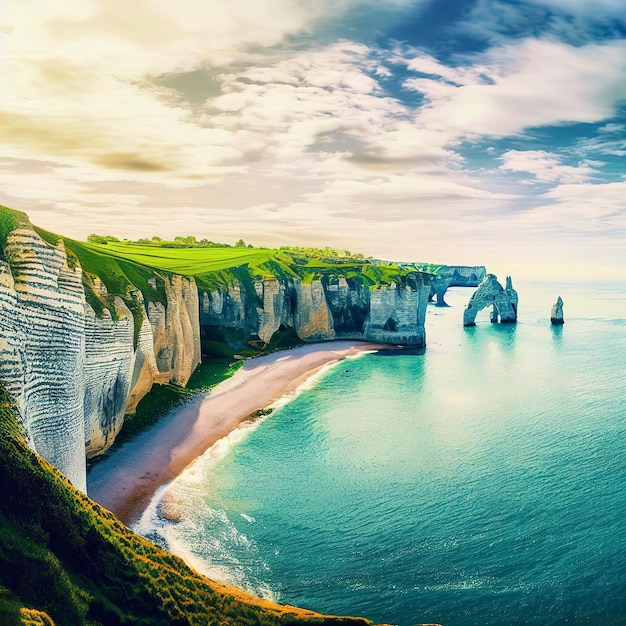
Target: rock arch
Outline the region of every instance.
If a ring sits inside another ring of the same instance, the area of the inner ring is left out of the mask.
[[[512,286],[511,276],[506,278],[506,287],[502,287],[494,274],[488,274],[471,297],[464,311],[463,326],[474,326],[476,316],[482,309],[492,306],[491,317],[491,323],[515,323],[517,319],[518,295]]]

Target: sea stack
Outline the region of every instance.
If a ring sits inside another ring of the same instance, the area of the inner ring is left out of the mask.
[[[556,325],[564,325],[563,310],[563,299],[559,296],[556,301],[552,307],[551,312],[551,324]]]
[[[491,317],[491,323],[515,323],[517,319],[518,295],[512,286],[511,276],[506,278],[506,287],[502,287],[494,274],[487,274],[477,289],[471,297],[464,311],[464,326],[474,326],[477,313],[488,306],[492,306]]]

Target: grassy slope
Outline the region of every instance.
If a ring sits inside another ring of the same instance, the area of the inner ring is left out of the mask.
[[[26,214],[10,209],[0,204],[0,259],[6,260],[4,250],[7,236],[12,231],[24,224],[28,224],[29,222]]]
[[[206,290],[227,286],[237,279],[253,293],[252,279],[274,277],[280,279],[296,277],[306,282],[326,276],[344,276],[374,288],[402,279],[408,272],[423,269],[415,265],[405,267],[397,264],[376,262],[359,256],[339,258],[324,255],[324,250],[315,252],[311,249],[279,249],[220,247],[205,248],[173,246],[167,242],[146,244],[119,242],[99,244],[62,238],[72,260],[78,260],[83,268],[88,299],[99,314],[105,308],[111,309],[110,302],[96,293],[93,288],[93,277],[101,278],[110,295],[125,296],[130,289],[139,289],[146,299],[165,302],[165,293],[159,273],[173,273],[195,277],[199,288]],[[0,253],[8,232],[21,223],[28,223],[27,215],[0,205]],[[45,240],[53,244],[61,237],[40,229],[35,229]],[[156,289],[147,281],[155,276],[156,269]]]
[[[358,618],[329,618],[298,609],[276,605],[252,597],[236,589],[214,583],[194,572],[180,559],[163,551],[127,529],[111,514],[74,489],[62,475],[30,450],[23,441],[8,395],[0,387],[0,563],[0,624],[19,623],[21,607],[31,608],[31,617],[45,623],[45,614],[61,626],[134,624],[147,626],[195,624],[212,625],[346,624],[365,626],[369,622]]]
[[[81,242],[82,247],[95,253],[109,256],[119,259],[126,260],[178,274],[189,276],[235,267],[247,264],[253,267],[260,266],[274,256],[275,251],[268,249],[256,249],[225,247],[221,248],[174,248],[158,246],[151,244],[138,244],[110,242],[106,245]]]
[[[249,279],[275,277],[279,279],[296,277],[308,282],[326,275],[342,275],[349,279],[356,278],[365,285],[375,287],[389,283],[407,274],[409,270],[404,269],[393,263],[384,264],[374,263],[370,260],[357,258],[337,259],[309,256],[282,250],[237,248],[228,247],[218,248],[190,248],[116,242],[99,244],[66,240],[66,246],[72,249],[82,262],[82,255],[90,255],[99,259],[103,268],[114,259],[118,262],[130,262],[163,271],[196,277],[199,284],[209,289],[232,282],[232,278],[245,279],[234,272],[244,268]]]

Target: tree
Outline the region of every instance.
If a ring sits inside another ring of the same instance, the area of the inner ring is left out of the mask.
[[[119,239],[113,236],[109,235],[104,236],[95,234],[91,234],[87,237],[87,241],[91,243],[106,244],[110,241],[113,242],[119,242]]]
[[[246,246],[246,244],[243,239],[240,239],[236,242],[235,247],[240,248],[245,248]]]

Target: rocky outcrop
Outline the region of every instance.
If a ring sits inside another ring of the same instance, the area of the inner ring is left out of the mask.
[[[425,335],[424,324],[430,286],[422,282],[418,277],[406,284],[392,284],[389,288],[373,290],[370,295],[369,313],[363,332],[363,338],[371,341],[419,347],[425,347]]]
[[[121,297],[113,297],[116,321],[106,308],[98,318],[89,304],[85,305],[85,440],[86,456],[90,458],[102,453],[113,443],[124,422],[125,415],[134,412],[138,403],[151,389],[154,383],[168,383],[184,386],[200,361],[200,338],[198,296],[194,281],[180,276],[164,276],[166,303],[146,301],[139,290],[129,291],[128,296],[136,313],[132,313]],[[134,340],[135,324],[134,315],[141,316],[139,330]],[[101,293],[106,296],[106,288],[102,285]]]
[[[517,321],[518,293],[513,289],[511,278],[506,277],[506,285],[504,289],[495,275],[488,273],[477,289],[471,297],[464,311],[464,316],[463,320],[464,326],[474,326],[477,313],[487,307],[491,307],[491,323],[513,323]]]
[[[85,349],[83,367],[83,406],[85,426],[85,449],[88,457],[96,455],[110,446],[122,426],[127,402],[132,386],[132,375],[134,363],[133,336],[133,315],[121,298],[116,297],[113,304],[116,318],[115,322],[109,309],[104,309],[101,317],[97,316],[91,306],[85,304],[85,330],[84,337]]]
[[[431,292],[428,300],[431,301],[436,297],[436,306],[447,306],[444,297],[446,292],[449,287],[459,286],[464,287],[477,287],[484,279],[486,275],[486,270],[485,266],[443,266],[438,269],[431,287]]]
[[[551,324],[556,325],[564,325],[563,308],[563,299],[559,296],[553,306],[551,310]]]
[[[239,329],[238,341],[256,336],[267,344],[280,328],[292,328],[301,340],[309,342],[341,339],[359,339],[377,342],[421,347],[425,345],[424,321],[430,286],[430,278],[416,272],[405,277],[399,282],[371,289],[356,280],[347,281],[344,276],[328,277],[308,283],[295,279],[278,280],[273,277],[256,281],[252,294],[237,280],[228,289],[202,293],[201,325],[206,335],[215,336],[220,328]]]
[[[27,224],[9,233],[3,250],[7,261],[0,261],[0,379],[15,400],[29,445],[64,473],[78,489],[85,490],[85,458],[103,452],[113,441],[122,426],[124,417],[150,389],[154,381],[184,385],[200,360],[198,296],[194,280],[177,276],[165,277],[166,304],[146,301],[138,290],[121,297],[111,297],[111,310],[105,309],[98,316],[86,301],[81,267],[69,262],[62,240],[55,246],[48,244]],[[100,295],[106,295],[106,286],[94,279],[94,287]]]

